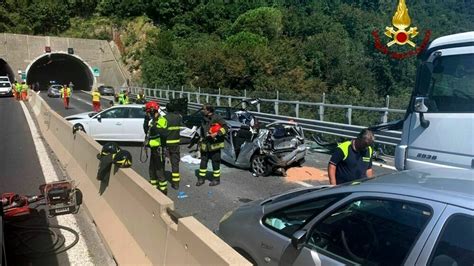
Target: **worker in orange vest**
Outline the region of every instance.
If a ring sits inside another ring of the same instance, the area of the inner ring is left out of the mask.
[[[101,96],[97,88],[94,88],[92,92],[92,99],[93,111],[96,112],[100,112],[101,108],[100,101],[100,96]]]
[[[21,100],[26,101],[27,99],[27,98],[29,87],[26,83],[27,82],[22,82],[21,96]]]
[[[63,97],[64,105],[65,109],[69,109],[69,101],[71,94],[71,89],[69,88],[67,84],[66,83],[60,91],[62,99]]]

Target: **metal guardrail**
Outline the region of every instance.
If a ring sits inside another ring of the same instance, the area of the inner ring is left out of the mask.
[[[261,112],[260,103],[257,107],[257,112],[252,112],[262,123],[268,123],[280,120],[293,120],[302,126],[305,131],[320,133],[350,138],[354,138],[365,126],[351,125],[352,117],[352,110],[361,110],[381,113],[381,122],[385,123],[388,122],[388,117],[389,113],[405,113],[405,110],[393,109],[388,109],[388,98],[386,107],[370,107],[332,104],[296,101],[289,101],[274,99],[259,99],[263,102],[273,103],[274,107],[274,114]],[[147,97],[157,99],[163,103],[168,103],[169,99],[178,98],[188,98],[188,108],[192,110],[196,110],[200,109],[203,103],[208,102],[212,99],[220,106],[224,105],[231,106],[233,102],[247,99],[247,97],[204,93],[195,92],[157,89],[134,87],[130,89],[133,94],[137,94],[139,90],[143,89]],[[382,131],[375,134],[377,143],[396,146],[400,142],[401,136],[401,131]],[[336,108],[345,109],[347,124],[324,121],[324,116],[325,108]],[[320,120],[308,119],[299,117],[299,108],[303,105],[319,107],[318,112]],[[291,104],[295,106],[295,111],[296,117],[281,115],[279,111],[279,104]],[[205,102],[200,100],[205,98]]]

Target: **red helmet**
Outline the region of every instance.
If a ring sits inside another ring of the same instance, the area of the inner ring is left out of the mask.
[[[150,101],[145,104],[145,111],[148,112],[152,111],[153,110],[158,111],[159,109],[159,104],[157,102],[153,101]]]
[[[219,131],[222,127],[220,124],[216,123],[214,124],[212,124],[209,130],[209,133],[213,134],[214,133],[218,133]]]

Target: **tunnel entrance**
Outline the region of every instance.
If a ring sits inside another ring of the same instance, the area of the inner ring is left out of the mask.
[[[90,90],[94,84],[94,77],[90,67],[81,59],[74,55],[63,53],[49,53],[35,59],[28,67],[26,70],[26,80],[28,84],[38,84],[41,91],[42,90],[47,90],[51,84],[59,84],[63,85],[72,82],[74,85],[73,90]]]
[[[10,80],[11,84],[12,83],[16,80],[15,78],[15,74],[12,70],[8,63],[3,59],[0,58],[0,76],[8,76]]]

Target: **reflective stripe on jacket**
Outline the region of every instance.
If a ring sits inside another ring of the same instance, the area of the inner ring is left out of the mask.
[[[182,124],[182,119],[181,115],[175,113],[169,112],[165,117],[167,121],[167,131],[166,142],[167,146],[179,145],[180,141],[180,131]]]
[[[216,114],[212,114],[211,117],[204,117],[201,126],[201,143],[200,147],[201,151],[205,152],[214,151],[224,148],[224,138],[228,131],[228,127],[227,124],[223,118]],[[215,124],[220,124],[221,128],[217,134],[215,138],[210,137],[209,134],[210,127]]]
[[[167,121],[164,117],[160,116],[156,122],[156,125],[151,125],[149,131],[150,129],[150,135],[149,146],[153,148],[153,147],[157,147],[161,146],[161,138],[163,137],[161,133],[164,131],[160,130],[161,129],[166,129],[167,125]],[[156,128],[156,132],[151,132],[154,131],[153,128],[154,127]]]

